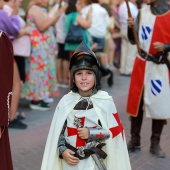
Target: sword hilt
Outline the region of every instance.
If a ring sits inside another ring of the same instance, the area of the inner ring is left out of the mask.
[[[82,120],[78,118],[74,118],[74,125],[78,127],[76,128],[82,128],[83,127],[81,123]]]

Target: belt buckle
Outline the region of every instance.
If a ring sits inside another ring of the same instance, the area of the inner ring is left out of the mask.
[[[145,58],[147,61],[148,59],[149,54],[147,52]]]
[[[161,55],[158,60],[158,63],[160,63],[163,57],[162,55]]]

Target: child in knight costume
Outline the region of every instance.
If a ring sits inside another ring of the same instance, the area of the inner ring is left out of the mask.
[[[123,127],[119,118],[119,116],[113,101],[112,97],[108,95],[105,91],[101,91],[100,80],[100,65],[95,55],[83,41],[74,53],[70,61],[70,66],[69,68],[71,77],[70,92],[63,97],[58,104],[54,115],[48,136],[41,167],[41,170],[113,170],[131,170],[131,167],[129,159],[124,131]]]

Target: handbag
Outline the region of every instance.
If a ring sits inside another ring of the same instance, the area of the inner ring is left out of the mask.
[[[66,37],[65,42],[70,43],[74,43],[78,44],[82,42],[83,40],[83,30],[81,26],[79,25],[74,25],[71,21],[69,28],[69,30]]]

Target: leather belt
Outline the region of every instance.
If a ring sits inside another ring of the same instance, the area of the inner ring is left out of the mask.
[[[163,53],[158,55],[152,56],[154,55],[149,54],[143,50],[141,48],[141,55],[140,56],[144,59],[148,61],[151,61],[157,64],[165,64],[166,62],[167,57],[167,53]]]
[[[166,52],[161,53],[158,55],[153,56],[150,54],[149,54],[143,50],[141,48],[141,52],[140,57],[148,61],[151,61],[157,64],[166,64],[169,70],[170,68],[170,61],[168,59],[168,53]]]
[[[86,159],[91,155],[95,153],[101,157],[101,158],[105,159],[107,156],[107,155],[102,149],[103,146],[105,146],[105,143],[101,143],[99,144],[95,147],[93,147],[89,149],[85,149],[84,152],[85,155],[83,157],[78,153],[78,149],[74,147],[66,142],[65,145],[66,147],[74,152],[75,152],[74,156],[79,158],[81,160]]]

